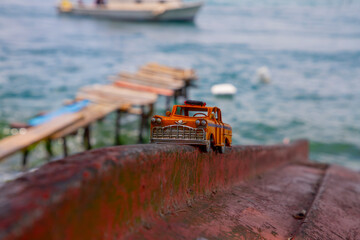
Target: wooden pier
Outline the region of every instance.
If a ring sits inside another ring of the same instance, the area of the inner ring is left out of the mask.
[[[120,126],[120,120],[123,114],[134,114],[140,116],[139,142],[143,142],[143,132],[148,126],[149,118],[153,115],[154,105],[157,100],[159,95],[166,97],[166,109],[170,109],[170,103],[172,98],[176,101],[178,97],[182,97],[187,98],[187,94],[188,88],[197,77],[194,70],[181,69],[166,66],[155,63],[149,63],[141,67],[136,73],[122,72],[114,76],[109,77],[111,83],[104,85],[96,85],[86,86],[80,89],[73,101],[75,103],[79,101],[86,100],[91,101],[87,106],[76,112],[63,114],[37,126],[30,126],[26,124],[15,124],[11,127],[19,129],[19,134],[13,135],[0,140],[0,161],[19,151],[23,151],[23,165],[26,165],[30,146],[43,141],[47,144],[47,150],[50,158],[53,155],[51,146],[53,140],[62,139],[64,156],[68,155],[67,137],[76,134],[80,128],[84,129],[83,134],[84,149],[88,150],[92,148],[91,140],[91,124],[92,124],[104,118],[111,113],[116,112],[114,144],[119,146]]]

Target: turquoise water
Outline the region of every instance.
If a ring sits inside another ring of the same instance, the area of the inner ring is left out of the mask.
[[[234,144],[268,144],[280,142],[285,138],[308,138],[311,142],[311,159],[340,164],[360,170],[360,1],[340,0],[315,1],[311,0],[281,1],[226,0],[207,1],[194,24],[169,23],[165,24],[147,23],[128,23],[86,18],[76,18],[57,15],[54,8],[56,1],[31,0],[2,0],[0,6],[0,125],[13,121],[24,121],[36,113],[45,110],[52,110],[60,107],[64,99],[73,97],[78,89],[84,85],[108,82],[107,76],[123,70],[133,71],[139,66],[152,60],[169,65],[195,68],[200,78],[197,88],[190,91],[191,99],[205,100],[210,105],[216,105],[222,109],[225,120],[233,126]],[[233,99],[215,99],[210,92],[211,85],[224,82],[234,84],[239,91]],[[257,84],[255,76],[256,70],[262,66],[268,66],[273,81],[267,85]]]

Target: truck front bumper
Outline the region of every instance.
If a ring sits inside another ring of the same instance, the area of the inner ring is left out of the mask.
[[[209,144],[209,140],[200,140],[182,139],[150,139],[151,143],[164,144],[172,144],[189,145],[205,145]]]

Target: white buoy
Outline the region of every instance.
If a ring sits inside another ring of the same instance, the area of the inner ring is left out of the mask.
[[[290,139],[286,137],[283,139],[283,144],[288,145],[290,143]]]
[[[232,84],[218,84],[213,86],[212,85],[211,91],[213,95],[224,95],[224,96],[228,95],[232,95],[236,94],[237,90]]]
[[[261,66],[263,67],[258,68],[256,72],[257,78],[258,82],[265,83],[270,83],[271,79],[270,71],[269,70],[266,66]]]

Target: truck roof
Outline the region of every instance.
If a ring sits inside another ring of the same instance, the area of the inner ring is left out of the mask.
[[[186,105],[197,106],[205,107],[206,106],[206,102],[199,101],[195,100],[187,100],[183,103]]]

